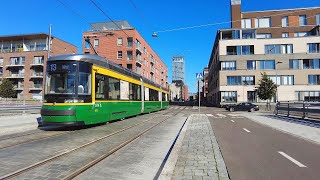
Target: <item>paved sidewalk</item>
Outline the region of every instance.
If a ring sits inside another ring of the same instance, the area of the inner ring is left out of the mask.
[[[19,132],[24,131],[30,130],[37,129],[38,125],[37,122],[37,118],[41,116],[38,114],[29,114],[27,115],[22,115],[4,116],[0,117],[0,135],[15,133]]]
[[[217,179],[221,180],[225,179],[229,179],[225,164],[223,159],[213,131],[209,121],[206,115],[202,114],[194,114],[189,116],[187,126],[183,129],[181,134],[177,141],[176,145],[172,151],[178,151],[178,153],[171,154],[167,162],[167,164],[172,164],[172,161],[176,161],[175,166],[171,173],[171,179],[198,179],[209,180]],[[170,179],[170,171],[165,165],[166,172],[161,175],[159,179]],[[182,146],[178,147],[180,142]]]
[[[265,113],[260,113],[256,112],[258,113],[241,113],[241,115],[246,117],[254,121],[259,123],[270,127],[299,137],[310,141],[316,143],[320,144],[320,129],[318,128],[308,126],[292,122],[291,123],[289,119],[287,122],[284,118],[280,116],[280,117],[273,116],[269,114]]]

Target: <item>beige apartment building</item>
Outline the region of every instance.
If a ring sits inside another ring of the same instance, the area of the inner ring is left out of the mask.
[[[261,73],[266,73],[278,86],[278,96],[273,98],[274,103],[278,98],[278,101],[320,101],[320,7],[266,11],[248,12],[241,12],[241,0],[231,0],[231,13],[232,21],[231,25],[232,29],[224,29],[217,32],[216,38],[209,63],[209,80],[208,101],[215,105],[221,105],[240,102],[262,102],[257,97],[255,90],[261,78]]]
[[[144,77],[162,86],[168,88],[168,68],[160,58],[144,39],[135,28],[134,28],[126,21],[116,21],[115,23],[111,22],[92,23],[90,31],[83,33],[83,43],[82,52],[85,53],[94,54],[95,52],[85,40],[87,37],[90,41],[90,42],[99,55],[121,66],[139,74]]]
[[[28,34],[18,35],[0,36],[0,84],[3,78],[10,79],[13,83],[16,93],[16,98],[21,99],[42,99],[43,91],[44,74],[46,67],[46,62],[48,58],[49,52],[48,53],[49,45],[49,35],[44,33],[37,34]],[[63,54],[72,54],[77,53],[78,50],[76,46],[73,45],[55,37],[51,37],[51,41],[50,43],[51,47],[50,56],[53,56]]]

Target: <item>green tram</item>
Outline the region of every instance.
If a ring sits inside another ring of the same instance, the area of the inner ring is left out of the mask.
[[[169,104],[168,99],[168,90],[133,72],[107,60],[97,55],[81,54],[83,55],[62,55],[49,58],[47,62],[46,71],[45,87],[44,102],[41,110],[42,124],[45,125],[55,124],[76,126],[79,125],[86,125],[102,123],[109,121],[120,119],[140,114],[153,112],[167,108]]]

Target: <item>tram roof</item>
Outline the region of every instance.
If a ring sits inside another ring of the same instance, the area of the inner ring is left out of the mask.
[[[161,86],[138,74],[126,68],[124,68],[121,66],[100,56],[91,54],[64,54],[66,55],[62,55],[54,56],[49,58],[48,61],[66,61],[64,60],[71,61],[80,61],[87,62],[104,67],[108,68],[115,71],[133,78],[138,79],[142,78],[144,83],[146,83],[154,86],[160,88]],[[168,89],[162,87],[162,89],[168,91]]]

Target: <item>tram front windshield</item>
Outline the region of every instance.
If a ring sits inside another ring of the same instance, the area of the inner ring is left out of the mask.
[[[46,79],[45,96],[45,100],[49,101],[58,102],[62,101],[63,102],[82,102],[90,100],[91,94],[91,76],[90,67],[87,63],[67,62],[48,62],[47,69]]]

